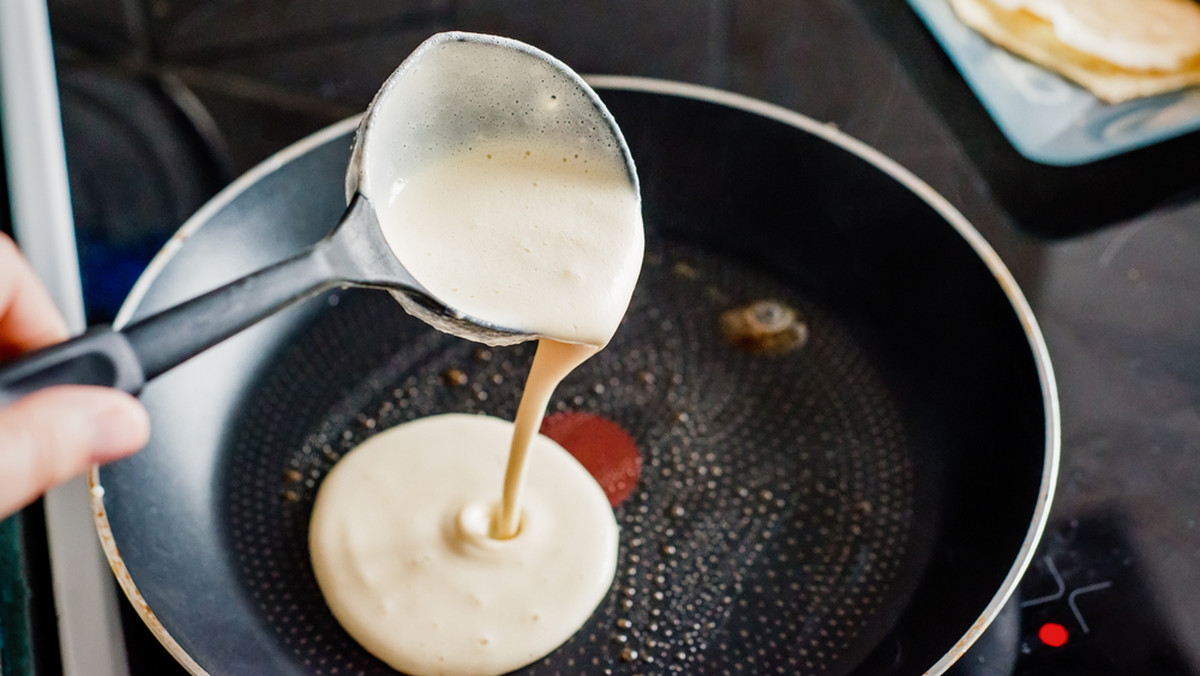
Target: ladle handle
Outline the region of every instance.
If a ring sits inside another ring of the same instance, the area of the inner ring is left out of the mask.
[[[136,395],[147,381],[265,318],[300,300],[336,285],[338,281],[326,260],[322,246],[318,244],[297,255],[132,324],[119,331],[106,327],[94,329],[63,343],[30,353],[0,368],[0,406],[31,392],[54,385],[81,384],[114,387]]]
[[[66,384],[95,385],[112,387],[136,394],[145,382],[142,367],[126,336],[107,327],[101,327],[87,332],[71,340],[30,353],[0,368],[0,408],[22,396],[50,386]]]

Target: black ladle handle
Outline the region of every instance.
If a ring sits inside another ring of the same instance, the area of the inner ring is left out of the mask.
[[[94,329],[68,341],[26,355],[0,368],[0,406],[39,389],[56,385],[71,384],[102,385],[137,394],[145,382],[293,303],[337,285],[340,281],[328,262],[323,241],[302,253],[132,324],[119,331],[106,327]]]

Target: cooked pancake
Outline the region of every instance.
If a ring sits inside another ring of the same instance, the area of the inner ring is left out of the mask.
[[[1111,103],[1168,92],[1200,83],[1200,4],[1192,0],[949,0],[962,21],[998,45],[1036,63],[1053,70],[1091,90],[1098,98]]]

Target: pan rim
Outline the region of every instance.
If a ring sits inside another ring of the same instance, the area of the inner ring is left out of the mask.
[[[953,646],[924,673],[939,675],[955,663],[988,628],[1012,595],[1033,558],[1047,524],[1057,481],[1061,448],[1061,422],[1057,387],[1048,348],[1034,312],[1010,271],[993,248],[957,208],[923,180],[880,151],[832,126],[782,106],[717,88],[664,79],[617,75],[586,75],[583,79],[594,88],[652,93],[707,102],[755,114],[806,131],[863,159],[903,185],[929,205],[965,240],[996,280],[1019,320],[1030,347],[1042,392],[1045,444],[1041,483],[1029,528],[1005,579],[979,616]],[[309,151],[358,128],[361,113],[326,127],[278,151],[227,186],[188,219],[153,258],[121,306],[113,325],[117,329],[128,323],[155,280],[187,240],[215,214],[253,184]],[[112,534],[104,504],[98,466],[93,466],[88,476],[93,519],[106,557],[120,587],[152,634],[183,667],[196,676],[210,675],[184,650],[148,607],[124,563]]]

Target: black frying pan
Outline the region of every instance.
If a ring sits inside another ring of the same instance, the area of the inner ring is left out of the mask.
[[[594,80],[626,136],[642,177],[648,259],[628,316],[610,347],[563,383],[552,407],[596,413],[619,423],[637,439],[644,464],[639,489],[616,509],[623,538],[615,586],[587,625],[567,644],[522,673],[939,673],[957,659],[999,611],[1030,559],[1046,518],[1057,467],[1059,422],[1052,373],[1035,320],[1007,271],[974,230],[927,186],[865,146],[793,113],[743,98],[684,85],[622,78]],[[341,454],[381,428],[451,409],[512,417],[531,351],[528,346],[490,350],[443,335],[404,315],[388,294],[357,290],[329,293],[267,320],[148,384],[142,396],[155,423],[151,444],[140,455],[99,469],[93,476],[97,524],[120,583],[157,637],[190,671],[223,675],[392,673],[341,631],[321,599],[307,558],[307,523],[316,487]],[[344,209],[342,182],[353,126],[349,121],[296,144],[226,190],[183,227],[136,287],[118,323],[143,317],[284,257],[319,239]],[[716,318],[727,308],[766,298],[784,301],[807,317],[809,342],[782,356],[747,353],[724,340]],[[442,377],[449,368],[468,374],[465,386]]]

